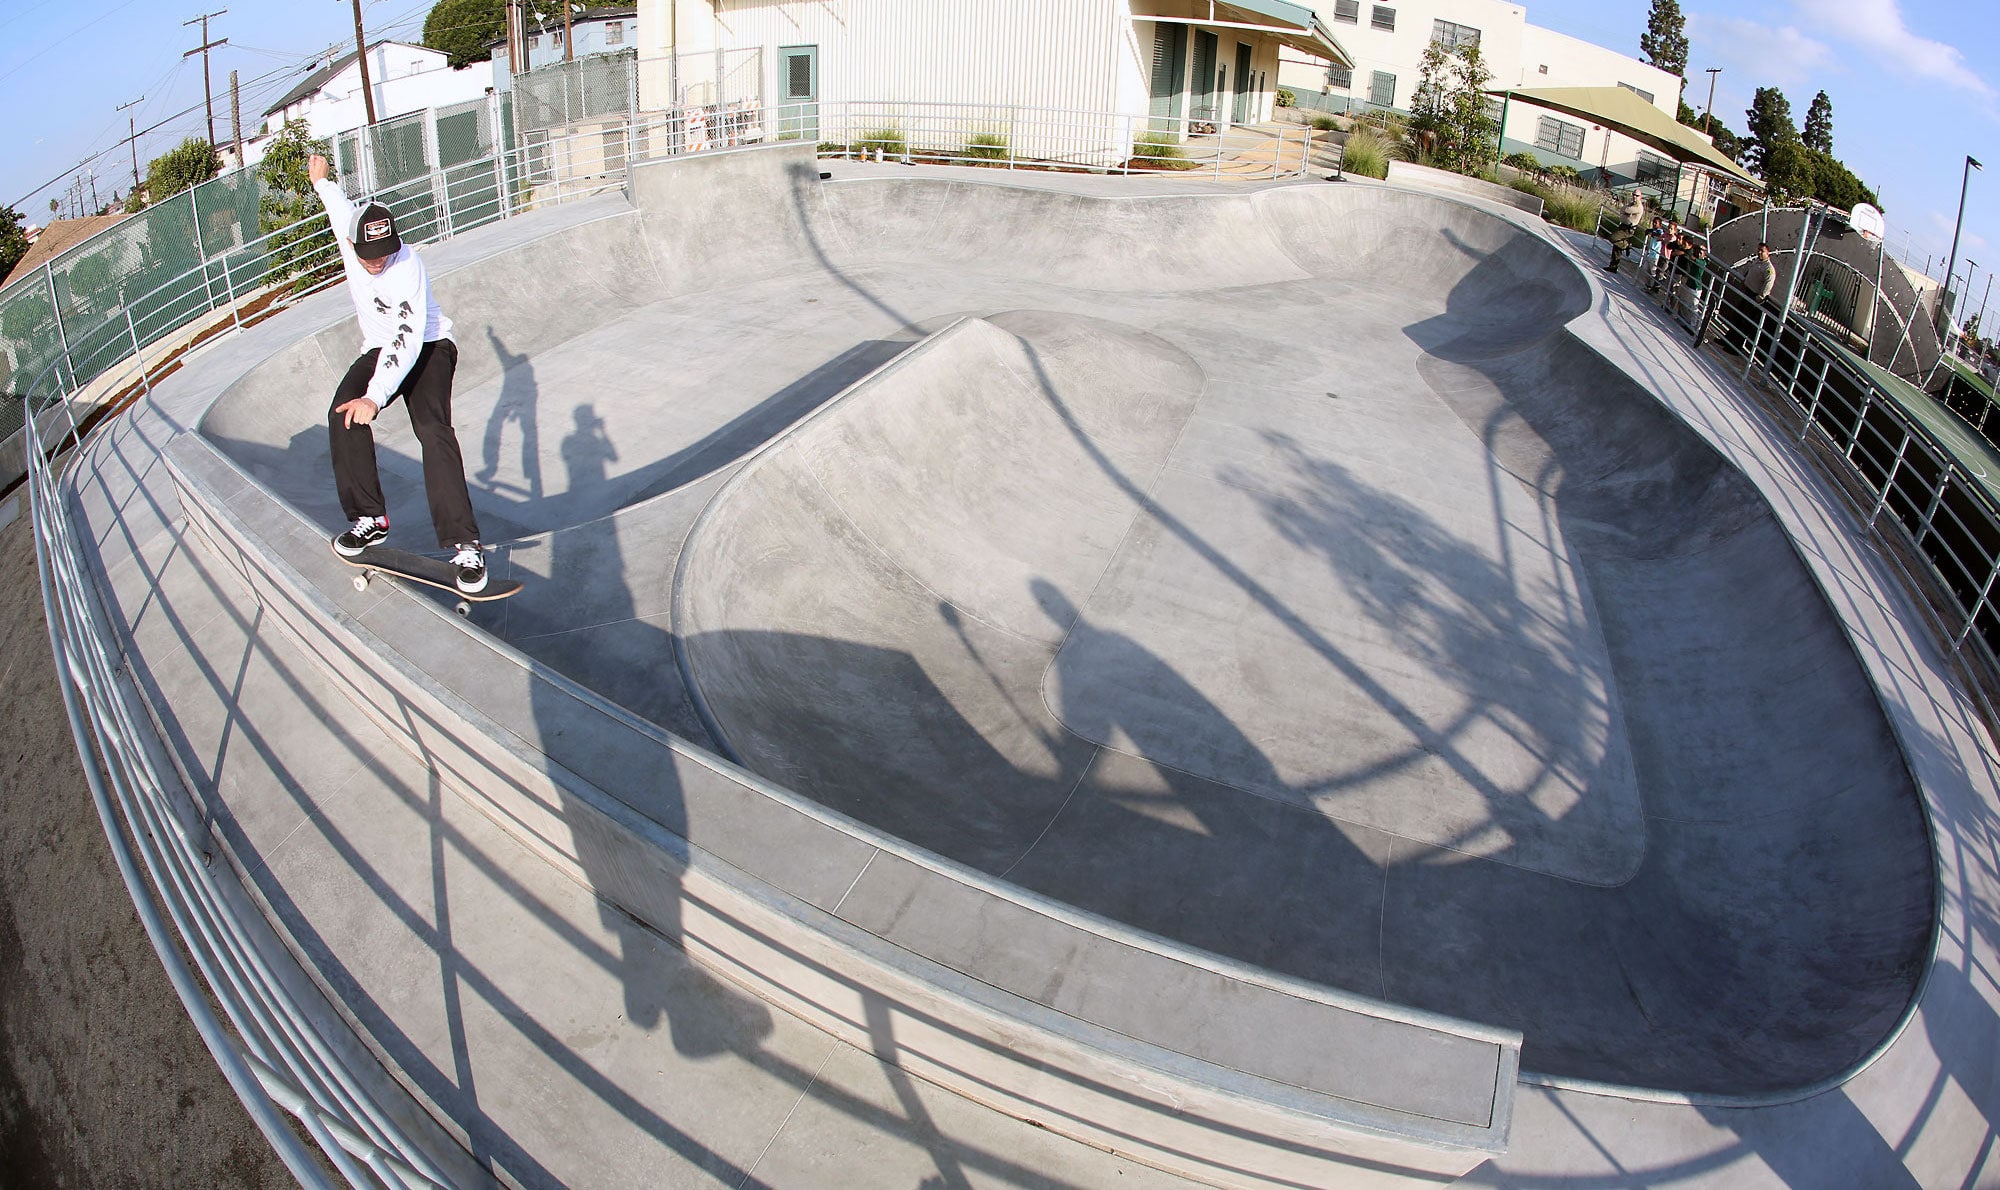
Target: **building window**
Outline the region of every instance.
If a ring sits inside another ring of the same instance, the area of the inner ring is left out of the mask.
[[[1619,82],[1618,86],[1634,93],[1649,104],[1654,103],[1656,97],[1653,93],[1641,89],[1629,83]]]
[[[1583,126],[1544,116],[1539,119],[1536,146],[1543,150],[1574,159],[1581,160],[1584,135]]]
[[[1358,18],[1359,0],[1335,0],[1334,17],[1337,22],[1352,24],[1358,24]]]
[[[564,36],[562,29],[555,29],[550,34],[553,45],[559,47],[563,45]]]
[[[1394,95],[1396,78],[1393,74],[1377,71],[1372,73],[1369,101],[1373,105],[1386,108],[1394,106]]]
[[[527,47],[530,52],[534,51],[540,48],[540,34],[530,35],[527,39]]]
[[[1671,171],[1671,163],[1666,159],[1652,153],[1641,150],[1637,155],[1637,181],[1652,181],[1665,178]]]
[[[1470,26],[1442,20],[1433,20],[1432,41],[1439,43],[1448,51],[1454,51],[1463,46],[1477,47],[1480,43],[1480,30]]]
[[[606,46],[619,46],[624,44],[624,23],[620,21],[610,21],[605,23],[605,35],[604,39]]]
[[[1330,66],[1327,72],[1327,82],[1329,86],[1351,91],[1352,85],[1352,68],[1337,66]]]
[[[1375,4],[1372,8],[1371,23],[1372,27],[1379,30],[1394,31],[1396,24],[1396,12],[1394,8]]]

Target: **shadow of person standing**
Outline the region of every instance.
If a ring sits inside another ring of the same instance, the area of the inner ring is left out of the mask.
[[[480,467],[472,476],[475,481],[496,489],[516,488],[518,495],[527,500],[539,500],[543,495],[538,426],[538,387],[532,362],[524,355],[511,353],[489,325],[486,332],[501,371],[500,391],[484,431]],[[519,426],[521,484],[497,483],[505,428],[510,422]]]
[[[637,862],[621,828],[599,809],[566,798],[563,808],[585,884],[596,893],[600,922],[619,947],[614,974],[622,980],[626,1020],[650,1030],[665,1017],[675,1052],[699,1059],[730,1051],[752,1056],[774,1025],[766,1007],[708,975],[681,952],[682,897],[679,864]],[[535,717],[545,755],[681,840],[689,837],[686,804],[675,762],[662,737],[630,730],[607,735],[587,726],[574,696],[544,680],[534,682]],[[550,576],[566,586],[565,606],[597,627],[577,631],[614,629],[628,634],[618,663],[633,669],[671,663],[672,647],[665,631],[633,617],[635,601],[614,517],[551,533]],[[559,446],[571,493],[587,492],[604,484],[618,452],[592,404],[574,408],[572,429]],[[666,950],[654,934],[663,935],[676,949]],[[653,639],[629,637],[636,630]]]

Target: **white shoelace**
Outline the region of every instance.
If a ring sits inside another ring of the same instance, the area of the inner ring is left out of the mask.
[[[475,545],[462,545],[452,559],[451,565],[458,567],[471,567],[484,568],[483,554]]]
[[[379,518],[363,516],[356,519],[352,532],[359,537],[376,529],[379,525]]]

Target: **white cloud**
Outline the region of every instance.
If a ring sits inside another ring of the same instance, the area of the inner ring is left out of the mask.
[[[1956,47],[1917,35],[1906,26],[1897,0],[1793,0],[1800,16],[1900,73],[1933,80],[1992,102],[2000,98],[2000,91],[1968,66],[1965,55]]]
[[[1951,242],[1955,226],[1955,208],[1953,214],[1931,209],[1926,217],[1937,232],[1940,256],[1946,252]],[[1967,228],[1958,239],[1961,258],[1977,255],[1984,252],[1989,246],[1986,238]]]
[[[1839,70],[1842,65],[1832,48],[1790,25],[1773,27],[1743,18],[1689,15],[1688,20],[1690,36],[1702,53],[1721,59],[1724,68],[1755,75],[1761,85],[1796,88],[1831,70]],[[1699,79],[1703,68],[1690,61],[1690,78]]]

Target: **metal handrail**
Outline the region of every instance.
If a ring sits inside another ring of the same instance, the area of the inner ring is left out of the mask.
[[[29,502],[45,612],[64,706],[102,827],[146,933],[200,1036],[252,1118],[294,1177],[307,1187],[331,1186],[325,1168],[284,1121],[280,1109],[296,1118],[337,1174],[351,1186],[407,1188],[449,1185],[444,1173],[371,1097],[307,1013],[233,909],[232,899],[212,862],[212,842],[202,826],[190,824],[184,784],[160,760],[161,748],[93,598],[92,585],[64,505],[58,472],[83,438],[71,403],[31,405],[26,422]],[[53,449],[43,438],[44,421],[67,421],[67,429]],[[226,1030],[208,1004],[211,991],[235,1033]],[[177,938],[202,974],[199,984],[181,956]]]
[[[2000,502],[1981,480],[1988,478],[1979,460],[1970,460],[1907,410],[1903,400],[1828,344],[1825,333],[1796,310],[1782,311],[1755,296],[1738,276],[1720,271],[1710,280],[1694,330],[1696,346],[1712,342],[1743,356],[1743,379],[1756,378],[1789,401],[1802,418],[1800,439],[1814,438],[1844,461],[1844,476],[1865,494],[1865,522],[1871,533],[1892,532],[1927,565],[1937,593],[1950,599],[1951,621],[1941,626],[1950,652],[1957,655],[1970,645],[1989,679],[2000,676]],[[1954,538],[1965,542],[1971,557],[1953,545]]]

